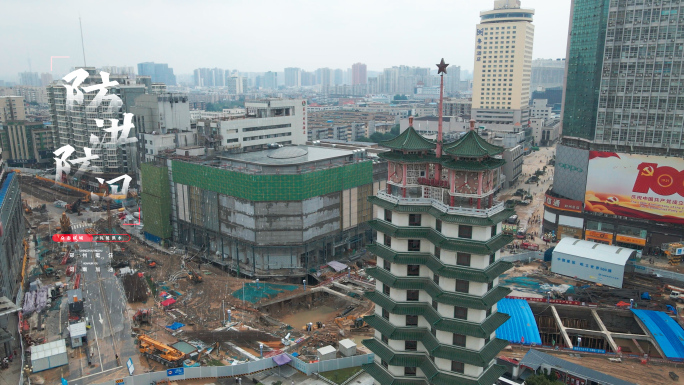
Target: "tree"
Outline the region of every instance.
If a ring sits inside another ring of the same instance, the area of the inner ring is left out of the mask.
[[[535,374],[537,375],[529,376],[525,381],[526,385],[563,385],[562,381],[558,381],[554,375]]]
[[[408,100],[408,96],[396,94],[393,98],[394,101],[404,100]]]

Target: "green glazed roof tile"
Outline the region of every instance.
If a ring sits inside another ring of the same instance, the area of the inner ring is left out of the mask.
[[[367,246],[367,251],[393,263],[408,265],[409,264],[418,264],[427,266],[434,273],[440,276],[448,278],[462,279],[477,282],[491,282],[498,276],[511,268],[514,265],[510,262],[499,260],[485,269],[478,269],[469,267],[454,265],[446,265],[440,260],[430,253],[412,252],[397,252],[383,245],[377,244],[372,244]]]
[[[464,160],[457,160],[447,157],[437,158],[434,153],[418,154],[405,154],[398,152],[384,152],[378,154],[378,157],[390,161],[400,163],[438,163],[446,168],[455,170],[478,171],[497,169],[505,164],[505,160],[497,158],[489,158],[480,162]]]
[[[395,150],[419,151],[422,150],[433,150],[437,147],[435,143],[425,138],[415,131],[415,129],[411,126],[394,138],[386,141],[381,141],[379,145]]]
[[[365,292],[364,296],[379,306],[393,314],[404,315],[421,315],[438,330],[467,335],[480,338],[486,338],[511,317],[507,314],[497,312],[489,316],[481,324],[464,320],[443,317],[427,303],[421,302],[398,302],[377,291]]]
[[[444,149],[444,153],[455,156],[462,157],[477,158],[501,154],[504,150],[504,148],[489,143],[472,129],[462,137],[454,142],[445,145]]]
[[[468,239],[458,238],[449,238],[429,227],[404,227],[396,226],[383,220],[376,219],[368,222],[370,227],[379,232],[398,238],[425,238],[435,245],[446,250],[476,254],[489,255],[502,248],[513,240],[513,236],[508,235],[501,233],[491,238],[487,241],[476,241]]]
[[[482,297],[470,294],[457,292],[449,292],[445,291],[431,279],[426,277],[397,277],[386,270],[378,267],[366,268],[366,273],[370,276],[384,283],[393,288],[407,290],[425,290],[435,301],[451,305],[466,307],[474,309],[485,310],[491,307],[511,292],[511,290],[502,286],[497,286],[490,290]]]
[[[483,367],[487,366],[492,359],[504,348],[508,345],[508,341],[500,339],[493,339],[488,343],[479,351],[475,351],[464,348],[446,344],[441,344],[430,332],[427,328],[417,327],[396,327],[377,315],[372,315],[363,318],[366,322],[380,332],[389,339],[409,341],[420,341],[431,354],[436,357],[460,361],[472,365]]]

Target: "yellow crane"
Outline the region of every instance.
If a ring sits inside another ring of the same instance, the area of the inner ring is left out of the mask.
[[[668,258],[668,263],[671,265],[679,265],[682,261],[682,255],[677,253],[677,249],[682,249],[684,246],[681,242],[675,242],[671,243],[667,243],[663,244],[661,248],[665,254]]]
[[[181,366],[182,362],[186,355],[180,351],[161,342],[155,340],[143,334],[138,336],[139,346],[139,350],[142,355],[161,363],[166,366],[172,368]]]

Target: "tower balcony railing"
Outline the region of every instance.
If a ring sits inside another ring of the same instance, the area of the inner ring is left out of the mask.
[[[494,201],[491,207],[487,208],[478,208],[470,206],[450,206],[437,199],[418,197],[413,198],[405,197],[401,197],[389,194],[381,189],[377,194],[377,197],[395,204],[408,205],[428,205],[446,214],[465,215],[486,218],[503,211],[505,208],[504,202]]]

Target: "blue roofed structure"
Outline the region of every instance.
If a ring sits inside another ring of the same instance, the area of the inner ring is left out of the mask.
[[[673,319],[667,314],[663,312],[637,309],[632,309],[633,312],[643,324],[654,338],[666,357],[671,360],[675,360],[684,361],[684,329]]]
[[[497,305],[497,311],[503,313],[510,315],[511,318],[496,330],[496,337],[503,339],[513,343],[521,343],[526,345],[535,344],[541,345],[542,343],[537,324],[531,309],[527,301],[520,299],[516,299],[502,298]]]

